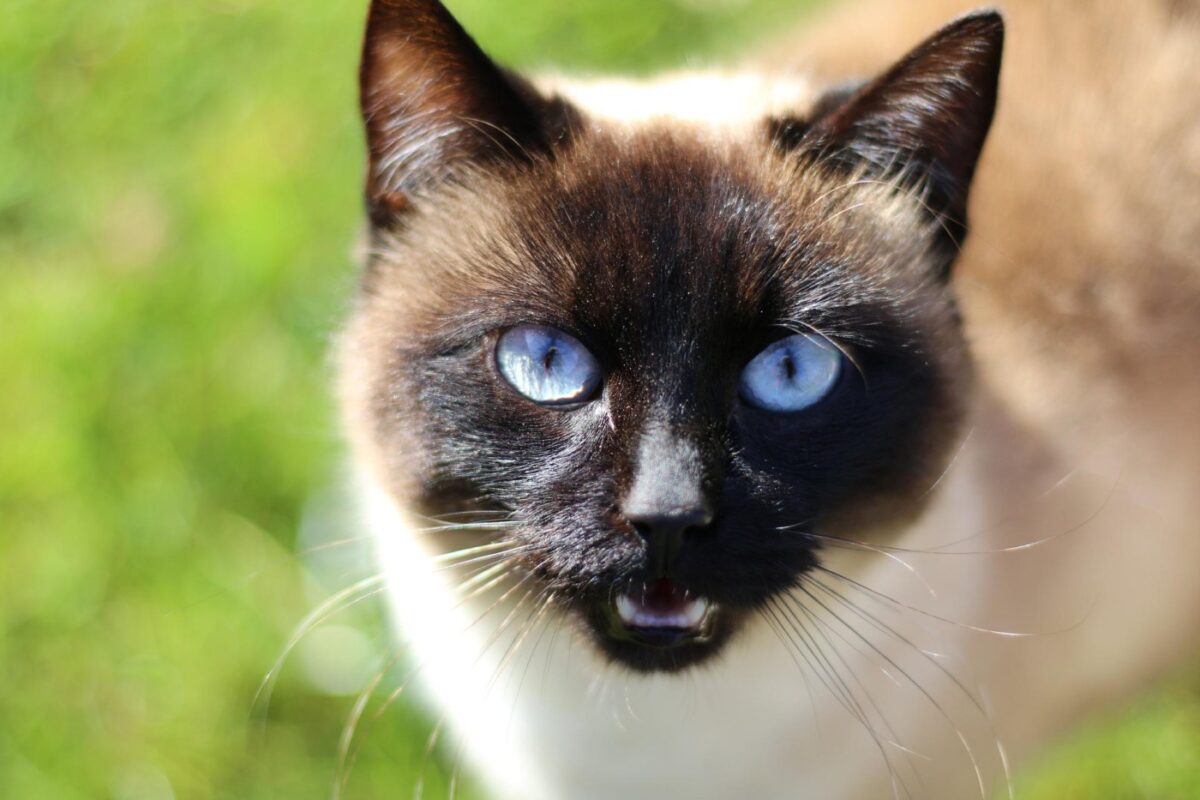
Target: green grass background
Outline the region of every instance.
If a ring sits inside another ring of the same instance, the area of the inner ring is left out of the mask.
[[[353,546],[324,548],[330,559],[296,555],[314,541],[337,540],[340,449],[328,391],[327,341],[354,285],[351,249],[359,224],[362,147],[355,107],[355,71],[364,0],[5,0],[0,27],[0,798],[167,800],[171,798],[316,798],[328,796],[337,774],[338,739],[362,681],[384,670],[376,709],[404,668],[386,663],[378,613],[363,603],[308,636],[283,671],[270,706],[251,707],[257,686],[309,607],[364,569]],[[450,5],[490,51],[517,67],[558,64],[589,70],[645,71],[731,51],[807,9],[813,0],[458,0]],[[1200,798],[1200,704],[1195,685],[1172,686],[1099,723],[1033,769],[1020,786],[1024,798]],[[428,797],[444,796],[448,755],[422,758],[431,723],[403,701],[378,718],[369,712],[348,789],[349,797],[405,797],[424,771]]]

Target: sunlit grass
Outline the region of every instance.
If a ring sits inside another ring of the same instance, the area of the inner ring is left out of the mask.
[[[283,672],[269,708],[251,706],[259,684],[306,610],[365,568],[346,548],[334,560],[296,557],[297,541],[345,536],[336,493],[341,452],[328,393],[327,343],[354,284],[351,250],[359,227],[361,149],[354,90],[363,2],[216,0],[8,0],[0,20],[0,542],[0,798],[326,798],[337,774],[338,740],[361,679],[387,666],[379,640],[342,668],[320,663],[321,647],[300,648]],[[810,4],[793,0],[526,0],[519,4],[464,0],[450,4],[490,50],[514,65],[567,64],[583,70],[651,70],[708,54],[725,55]],[[1140,705],[1129,717],[1066,748],[1029,787],[1029,798],[1200,797],[1196,695],[1180,688]],[[403,700],[386,714],[365,719],[349,797],[404,796],[424,770],[430,797],[444,796],[448,754],[423,764],[430,721]],[[339,650],[355,651],[354,630],[378,639],[382,628],[369,602],[337,617]],[[382,686],[395,686],[405,667],[398,663]]]

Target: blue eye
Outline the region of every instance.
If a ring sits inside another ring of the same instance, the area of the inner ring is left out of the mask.
[[[766,348],[745,367],[740,379],[740,391],[744,401],[755,407],[774,412],[791,412],[803,410],[817,403],[833,389],[841,372],[843,356],[839,350],[825,338],[806,334],[796,334],[775,342]]]
[[[577,339],[561,331],[544,326],[524,325],[509,329],[499,337],[496,347],[496,364],[502,376],[516,391],[535,402],[547,405],[565,405],[585,401],[593,395],[601,381],[601,370],[596,360]]]

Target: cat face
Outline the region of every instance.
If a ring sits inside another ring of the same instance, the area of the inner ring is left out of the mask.
[[[813,568],[828,537],[886,537],[918,514],[954,440],[968,367],[946,271],[965,232],[965,194],[994,103],[1000,32],[995,16],[969,17],[936,36],[878,81],[819,104],[816,112],[767,121],[717,142],[703,131],[667,122],[634,128],[604,123],[494,67],[436,2],[375,3],[364,56],[363,97],[372,157],[368,186],[373,242],[358,306],[342,340],[342,387],[355,447],[402,503],[430,517],[482,510],[504,515],[521,574],[612,658],[637,670],[678,670],[716,654],[746,616]]]

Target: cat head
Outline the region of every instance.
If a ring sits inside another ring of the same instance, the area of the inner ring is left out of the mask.
[[[897,534],[919,514],[955,440],[970,371],[949,279],[954,258],[965,236],[967,192],[995,107],[1003,23],[994,12],[964,17],[938,32],[877,79],[722,133],[665,118],[632,126],[602,118],[493,64],[436,0],[374,0],[370,14],[360,80],[369,154],[367,188],[371,244],[359,297],[340,349],[343,400],[356,453],[402,505],[433,518],[478,510],[502,514],[523,575],[612,658],[640,671],[680,669],[716,654],[747,616],[819,564],[821,543],[835,537],[877,541]]]

